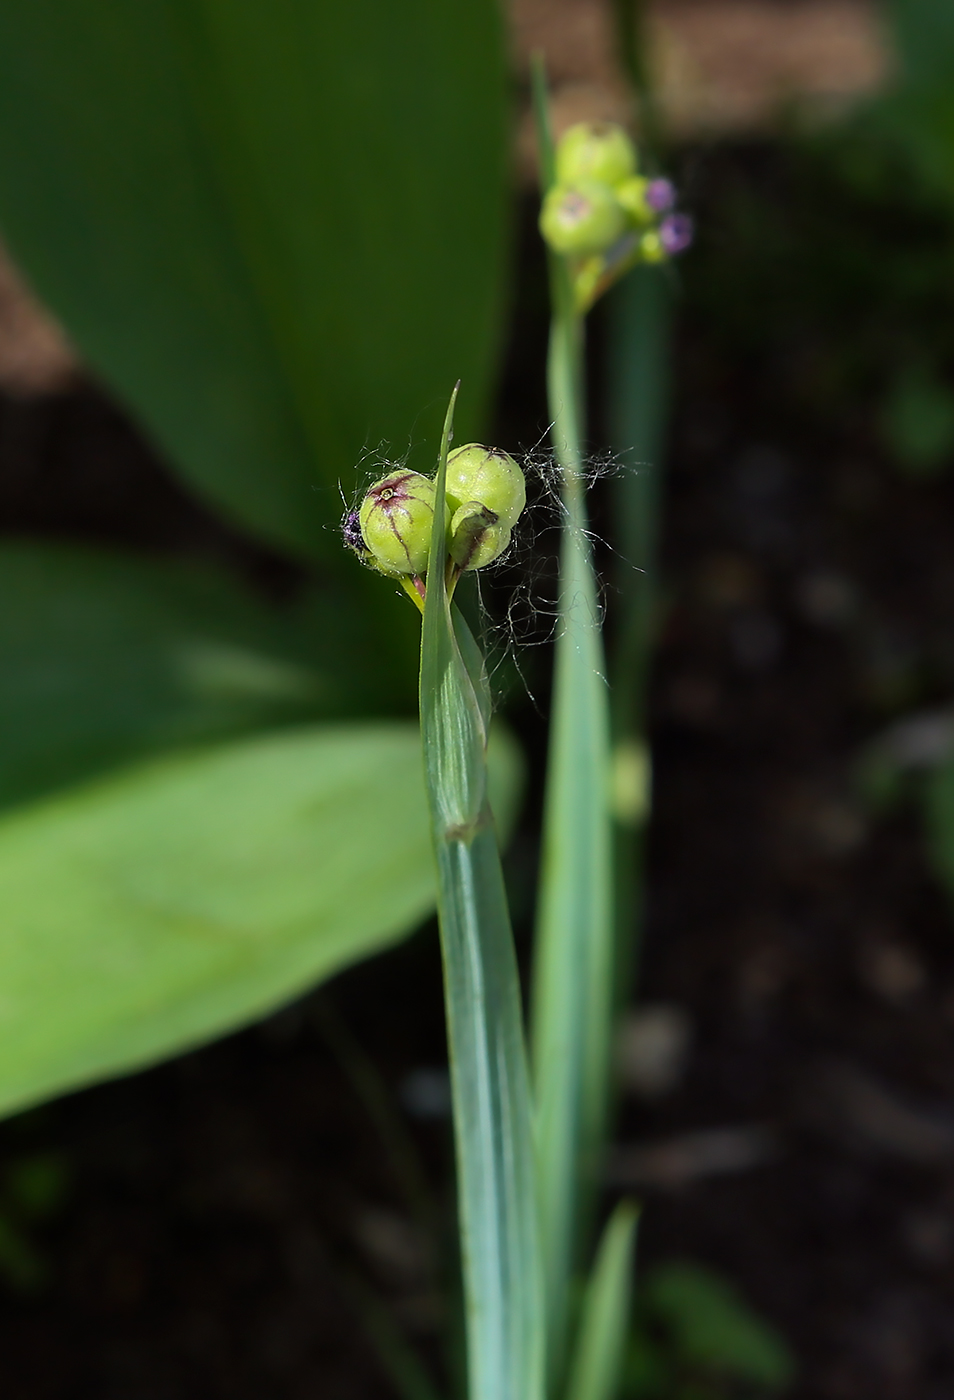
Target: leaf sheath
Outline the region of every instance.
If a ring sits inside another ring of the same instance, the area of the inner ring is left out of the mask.
[[[458,1205],[467,1321],[469,1400],[538,1400],[542,1395],[543,1337],[530,1092],[523,1033],[518,975],[503,880],[486,787],[485,749],[489,708],[486,680],[479,654],[461,618],[452,615],[444,577],[445,556],[444,485],[452,401],[442,448],[423,626],[421,664],[421,716],[427,785],[435,847],[458,1172]]]

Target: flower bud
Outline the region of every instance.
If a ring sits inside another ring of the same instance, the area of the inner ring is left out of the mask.
[[[584,180],[595,180],[614,186],[634,173],[636,166],[636,154],[632,143],[623,129],[615,124],[582,122],[571,126],[561,137],[556,149],[556,167],[558,183],[572,186]]]
[[[658,213],[665,213],[674,207],[676,200],[676,188],[669,179],[660,177],[650,180],[647,185],[645,195],[646,201],[651,209]]]
[[[690,246],[693,240],[694,232],[692,220],[689,216],[682,214],[670,214],[662,220],[659,229],[659,234],[663,248],[669,256],[674,256],[682,252]]]
[[[526,504],[526,489],[524,475],[517,463],[505,452],[478,444],[469,444],[457,449],[448,456],[446,490],[450,508],[455,511],[464,503],[477,502],[491,512],[510,532]]]
[[[624,215],[612,188],[603,182],[582,179],[573,185],[556,185],[546,195],[540,217],[540,230],[547,243],[558,253],[582,255],[604,251],[618,239],[624,228]]]
[[[454,513],[450,529],[450,554],[461,570],[468,571],[480,568],[496,560],[508,547],[511,537],[511,529],[494,512],[478,501],[463,503]]]
[[[422,575],[426,572],[434,518],[435,490],[433,482],[415,471],[401,470],[391,473],[370,487],[360,507],[358,523],[364,544],[381,570],[394,575]]]

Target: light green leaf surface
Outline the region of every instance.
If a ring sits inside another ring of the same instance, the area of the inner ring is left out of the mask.
[[[614,950],[609,706],[598,591],[587,527],[583,455],[583,325],[575,313],[572,291],[563,258],[550,254],[553,315],[548,363],[548,390],[554,451],[561,470],[564,513],[560,562],[560,590],[532,999],[532,1051],[537,1120],[537,1155],[549,1349],[548,1382],[552,1390],[562,1373],[566,1336],[568,1290],[577,1259],[581,1230],[595,1199],[606,1112],[612,1019]],[[553,166],[543,76],[538,70],[536,84],[539,141],[544,185]]]
[[[447,413],[436,485],[435,518],[422,631],[420,699],[426,778],[435,848],[456,1145],[458,1200],[467,1330],[468,1400],[543,1400],[544,1327],[535,1192],[532,1110],[524,1040],[519,980],[494,826],[487,796],[485,757],[489,694],[481,655],[462,618],[453,615],[445,584],[446,528],[444,507],[447,451],[456,390]]]
[[[311,727],[154,762],[0,819],[0,1110],[6,1112],[103,1077],[133,1069],[248,1022],[361,957],[390,944],[413,928],[433,905],[433,868],[418,735],[410,724]],[[516,770],[511,743],[500,751],[498,807],[512,811]]]
[[[620,1387],[630,1315],[634,1245],[638,1211],[630,1202],[621,1202],[606,1225],[591,1276],[587,1284],[565,1400],[613,1400]]]
[[[323,525],[340,515],[339,478],[349,495],[360,479],[355,463],[383,443],[392,455],[438,436],[448,362],[468,377],[471,435],[489,390],[500,312],[507,179],[506,84],[500,17],[492,0],[350,0],[346,5],[284,0],[0,0],[0,228],[39,293],[62,319],[88,363],[123,399],[190,482],[246,526],[309,556],[329,552]]]
[[[367,657],[373,653],[350,600],[338,590],[309,588],[291,605],[270,608],[224,571],[85,548],[7,543],[0,547],[0,807],[63,786],[135,758],[177,745],[234,736],[248,730],[333,715],[352,717],[391,698],[367,674]]]

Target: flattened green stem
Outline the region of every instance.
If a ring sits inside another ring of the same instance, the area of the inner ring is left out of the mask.
[[[583,326],[575,311],[568,273],[561,258],[550,255],[553,315],[548,366],[548,388],[554,450],[561,469],[564,513],[559,610],[532,1004],[532,1051],[537,1118],[537,1154],[548,1339],[548,1388],[552,1394],[562,1372],[570,1281],[575,1268],[580,1229],[594,1195],[605,1124],[613,979],[612,836],[609,797],[609,712],[597,586],[586,525],[582,449],[583,419]],[[546,101],[538,66],[536,86],[542,171],[552,171],[552,146],[546,120]]]
[[[486,790],[485,751],[490,708],[482,657],[459,614],[452,613],[445,574],[446,538],[444,507],[447,450],[453,406],[452,398],[442,445],[422,635],[420,702],[426,776],[435,848],[458,1173],[458,1206],[467,1331],[469,1400],[542,1400],[544,1341],[531,1105],[517,968],[498,850]]]

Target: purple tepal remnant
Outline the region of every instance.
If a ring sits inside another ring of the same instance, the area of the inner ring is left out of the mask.
[[[671,214],[663,219],[659,227],[659,234],[664,250],[671,256],[682,252],[692,244],[694,230],[691,218],[682,214]]]
[[[645,191],[646,202],[655,212],[662,213],[673,208],[676,198],[676,192],[675,187],[671,181],[665,178],[657,178],[649,181]]]
[[[362,535],[358,511],[349,511],[342,520],[342,531],[346,545],[360,553],[366,553],[366,546]]]

